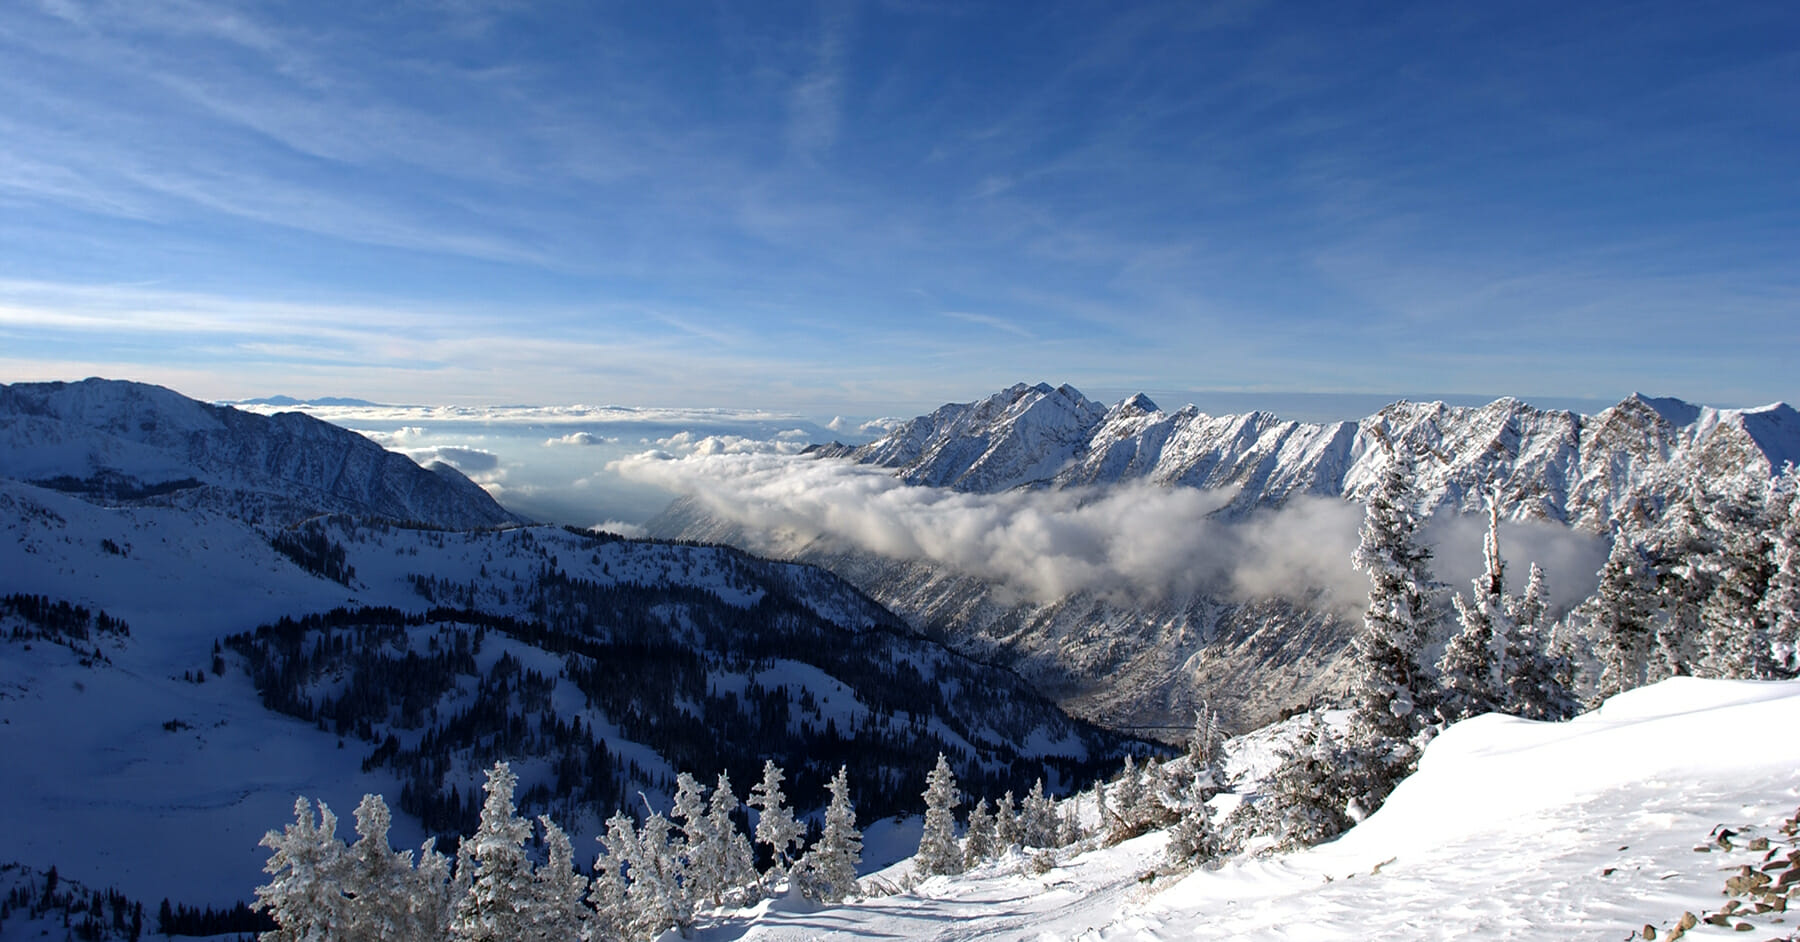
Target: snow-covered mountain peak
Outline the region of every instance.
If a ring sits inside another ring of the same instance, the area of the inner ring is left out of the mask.
[[[161,386],[90,378],[76,383],[25,383],[0,386],[0,475],[112,502],[154,500],[165,503],[204,504],[259,522],[284,523],[326,511],[422,522],[454,529],[520,522],[480,488],[450,468],[425,469],[355,433],[296,412],[264,416],[193,400]]]
[[[1702,411],[1700,407],[1674,397],[1654,397],[1635,392],[1623,400],[1617,408],[1631,406],[1647,409],[1655,412],[1672,426],[1681,427],[1694,424],[1699,418]]]

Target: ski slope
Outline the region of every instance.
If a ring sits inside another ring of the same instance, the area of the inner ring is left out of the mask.
[[[1601,709],[1564,724],[1540,724],[1492,714],[1456,725],[1429,745],[1418,773],[1402,784],[1381,810],[1337,841],[1293,855],[1235,860],[1181,877],[1144,878],[1161,863],[1162,833],[1064,859],[1046,874],[1030,875],[1015,856],[959,878],[934,877],[907,892],[824,910],[799,909],[784,901],[750,912],[716,917],[697,934],[707,942],[883,938],[944,940],[1005,939],[1157,942],[1161,940],[1620,940],[1652,923],[1663,937],[1686,910],[1703,916],[1724,904],[1723,882],[1739,866],[1762,856],[1719,848],[1698,852],[1718,826],[1767,837],[1800,803],[1800,682],[1715,681],[1678,678],[1615,697]],[[1702,926],[1686,938],[1783,938],[1800,924],[1756,916],[1754,934]]]

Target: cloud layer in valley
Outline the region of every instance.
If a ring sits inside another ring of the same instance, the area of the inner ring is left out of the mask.
[[[626,457],[611,466],[622,476],[696,498],[711,512],[769,540],[770,548],[789,552],[817,541],[898,559],[924,561],[983,578],[1036,602],[1050,602],[1073,593],[1184,595],[1201,591],[1239,599],[1278,597],[1324,605],[1351,617],[1366,603],[1367,580],[1350,566],[1363,513],[1359,505],[1335,499],[1301,498],[1233,522],[1212,515],[1233,496],[1228,492],[1134,483],[1109,487],[979,494],[906,485],[881,468],[773,453],[697,448],[682,457],[653,451]],[[1555,525],[1506,524],[1501,537],[1506,556],[1514,560],[1514,585],[1522,588],[1526,563],[1535,558],[1545,565],[1557,601],[1566,605],[1586,594],[1605,551],[1600,541]],[[1438,576],[1463,591],[1480,567],[1483,520],[1447,517],[1432,521],[1426,537],[1441,547]]]

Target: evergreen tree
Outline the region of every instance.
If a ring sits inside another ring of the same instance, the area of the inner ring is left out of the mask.
[[[1223,766],[1226,737],[1216,710],[1207,702],[1196,710],[1194,727],[1188,738],[1186,757],[1190,773],[1194,781],[1211,790],[1207,798],[1224,788],[1225,778]]]
[[[691,896],[686,892],[677,847],[672,836],[673,826],[661,812],[651,812],[637,832],[635,841],[627,848],[626,869],[629,880],[626,891],[628,918],[626,935],[637,937],[654,937],[671,928],[684,932],[691,925],[694,909]]]
[[[1773,482],[1767,502],[1770,531],[1769,563],[1770,571],[1768,588],[1759,603],[1760,616],[1768,631],[1771,667],[1777,677],[1794,677],[1800,674],[1800,469],[1789,463]]]
[[[1621,532],[1616,535],[1607,561],[1601,569],[1596,592],[1581,607],[1598,646],[1602,665],[1597,691],[1599,700],[1645,683],[1654,641],[1651,614],[1655,601],[1655,583],[1650,559],[1629,533]]]
[[[1022,844],[1023,832],[1020,819],[1016,810],[1013,792],[1009,789],[1003,794],[994,811],[994,820],[996,843],[996,851],[1002,853],[1013,846]]]
[[[1692,674],[1699,664],[1701,632],[1700,609],[1715,586],[1712,571],[1706,560],[1718,550],[1706,519],[1709,495],[1698,477],[1690,477],[1670,498],[1661,523],[1648,529],[1640,539],[1650,562],[1652,585],[1649,590],[1659,615],[1652,623],[1653,651],[1647,662],[1643,683]]]
[[[497,762],[487,773],[484,789],[486,795],[477,831],[463,842],[467,851],[465,867],[472,864],[471,885],[457,902],[451,923],[451,939],[475,942],[503,942],[527,938],[531,927],[530,909],[532,869],[523,846],[531,835],[531,824],[517,815],[514,797],[517,779],[506,762]]]
[[[340,890],[345,846],[336,836],[337,818],[322,801],[318,807],[318,824],[314,823],[311,805],[303,796],[295,801],[295,822],[280,832],[270,830],[259,843],[272,851],[264,869],[273,879],[256,889],[258,908],[272,915],[279,928],[263,937],[274,942],[312,942],[347,937],[351,926],[346,899]]]
[[[783,770],[771,760],[765,760],[762,782],[752,787],[748,804],[759,812],[755,833],[756,840],[770,848],[773,864],[765,878],[771,887],[787,874],[792,861],[789,851],[798,847],[804,830],[785,805],[786,797],[781,788],[781,784],[785,777]]]
[[[1421,654],[1434,637],[1440,618],[1429,563],[1432,554],[1419,538],[1420,523],[1409,463],[1396,453],[1369,499],[1353,564],[1370,578],[1371,588],[1361,630],[1355,638],[1352,689],[1354,700],[1352,747],[1365,770],[1363,804],[1373,810],[1397,782],[1412,771],[1417,759],[1416,738],[1425,730],[1435,702],[1436,684],[1421,662]]]
[[[846,768],[842,767],[827,786],[830,796],[821,837],[808,851],[802,863],[799,881],[802,892],[809,898],[821,902],[838,902],[857,891],[856,867],[861,863],[862,839],[856,824],[855,811],[850,799]]]
[[[606,821],[607,832],[598,838],[604,851],[595,862],[595,872],[588,898],[594,910],[589,929],[594,940],[623,940],[630,934],[632,921],[631,904],[628,896],[629,878],[626,872],[629,862],[638,851],[638,839],[634,820],[620,810]]]
[[[1762,488],[1741,477],[1721,481],[1706,503],[1704,520],[1712,550],[1698,561],[1712,587],[1699,609],[1702,652],[1697,673],[1710,677],[1771,679],[1776,675],[1768,629],[1760,604],[1767,591],[1773,574],[1772,543],[1769,537],[1773,522],[1765,518],[1761,504]]]
[[[1507,648],[1506,709],[1510,714],[1533,720],[1558,721],[1570,718],[1579,711],[1579,704],[1570,688],[1573,667],[1566,652],[1560,651],[1553,642],[1549,626],[1545,624],[1547,600],[1543,570],[1534,561],[1531,565],[1526,590],[1512,608],[1514,631]]]
[[[1504,564],[1498,548],[1499,502],[1497,497],[1489,503],[1489,525],[1484,544],[1484,572],[1473,580],[1473,595],[1468,599],[1456,594],[1453,601],[1460,618],[1461,630],[1451,638],[1438,664],[1443,696],[1437,714],[1447,722],[1502,708],[1506,701],[1505,682],[1511,671],[1506,659],[1508,644],[1514,633],[1504,582]]]
[[[1217,857],[1221,851],[1219,835],[1212,821],[1210,810],[1206,803],[1210,797],[1201,781],[1197,779],[1188,785],[1185,798],[1174,826],[1170,829],[1166,857],[1171,864],[1181,866],[1202,863]]]
[[[1045,793],[1043,780],[1039,778],[1023,801],[1019,818],[1022,842],[1024,846],[1036,848],[1051,848],[1057,846],[1057,834],[1059,826],[1055,800]]]
[[[926,805],[922,835],[915,859],[917,871],[922,875],[952,874],[960,872],[962,856],[956,836],[954,810],[958,803],[957,785],[944,754],[940,752],[936,765],[927,777],[927,787],[923,795]]]
[[[997,831],[993,814],[989,810],[987,802],[983,796],[968,814],[965,830],[963,852],[964,869],[975,867],[996,856]]]
[[[1317,716],[1308,716],[1293,744],[1279,750],[1280,763],[1272,777],[1268,793],[1256,804],[1257,831],[1275,836],[1281,849],[1290,850],[1319,843],[1341,834],[1372,810],[1365,798],[1373,790],[1366,780],[1372,775],[1385,775],[1387,770],[1369,767],[1367,754],[1346,747]]]
[[[366,794],[355,811],[358,839],[343,857],[340,877],[351,934],[358,938],[380,941],[424,939],[429,927],[415,924],[410,896],[414,892],[411,853],[395,854],[388,843],[391,814],[380,794]]]
[[[1127,755],[1111,797],[1113,805],[1112,820],[1113,840],[1121,840],[1132,836],[1142,822],[1145,797],[1142,779],[1132,756]],[[1102,782],[1096,789],[1096,795],[1104,795]],[[1106,809],[1102,804],[1102,820],[1106,820]]]
[[[680,836],[673,841],[673,853],[681,862],[682,879],[686,895],[695,900],[722,898],[724,888],[721,870],[722,855],[716,846],[708,815],[708,806],[701,787],[694,776],[682,771],[677,777],[677,787],[671,811],[672,819],[679,821]]]
[[[726,898],[741,897],[744,890],[755,885],[759,876],[755,870],[754,853],[749,841],[737,827],[731,816],[741,804],[734,793],[728,773],[721,771],[709,802],[707,816],[713,859],[710,866],[714,874],[714,881],[721,889],[721,894],[714,896],[715,905],[724,902]]]
[[[576,870],[569,838],[548,816],[540,816],[539,820],[545,836],[547,859],[534,873],[529,906],[531,929],[526,939],[536,942],[569,942],[585,938],[594,914],[586,899],[589,880]]]

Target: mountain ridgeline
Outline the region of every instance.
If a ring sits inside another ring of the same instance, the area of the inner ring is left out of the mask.
[[[1502,516],[1607,535],[1617,514],[1659,504],[1697,480],[1771,475],[1800,456],[1800,415],[1785,404],[1736,411],[1635,395],[1593,416],[1539,409],[1511,398],[1474,408],[1399,401],[1360,421],[1314,424],[1284,420],[1265,412],[1212,417],[1190,407],[1165,413],[1142,394],[1105,407],[1070,387],[1019,384],[974,402],[947,404],[863,446],[820,445],[810,455],[888,469],[903,482],[976,494],[1140,483],[1211,490],[1230,497],[1214,515],[1222,521],[1248,521],[1306,498],[1363,502],[1397,451],[1409,455],[1422,510],[1475,515],[1497,498]],[[1292,592],[1279,599],[1206,590],[1168,596],[1077,593],[1053,600],[1023,599],[990,581],[928,560],[887,557],[822,536],[792,555],[836,572],[932,635],[977,656],[1012,665],[1073,712],[1107,724],[1182,725],[1202,701],[1214,702],[1236,728],[1252,728],[1301,703],[1340,692],[1351,623],[1345,612]],[[679,500],[649,526],[656,535],[727,542],[771,552],[778,546],[691,497]],[[1591,584],[1593,570],[1549,576]]]
[[[1285,420],[1266,412],[1210,417],[1191,406],[1165,413],[1141,393],[1108,408],[1088,399],[1073,387],[1019,384],[975,402],[945,405],[864,446],[823,445],[815,453],[888,468],[908,483],[990,494],[1019,487],[1058,487],[1143,480],[1162,485],[1238,490],[1232,506],[1242,510],[1279,504],[1295,494],[1365,500],[1393,447],[1414,454],[1418,485],[1430,506],[1485,513],[1488,496],[1498,492],[1504,517],[1547,520],[1602,530],[1632,486],[1658,476],[1719,475],[1751,466],[1772,475],[1786,462],[1800,462],[1800,414],[1784,403],[1740,411],[1699,407],[1674,399],[1634,395],[1593,416],[1537,408],[1508,397],[1477,408],[1401,401],[1357,422],[1314,424]]]
[[[109,501],[154,501],[174,506],[211,506],[253,521],[281,526],[317,513],[346,513],[458,529],[523,523],[455,469],[439,463],[426,469],[358,434],[297,412],[265,416],[196,401],[164,388],[132,382],[90,379],[79,382],[0,384],[0,476]]]

